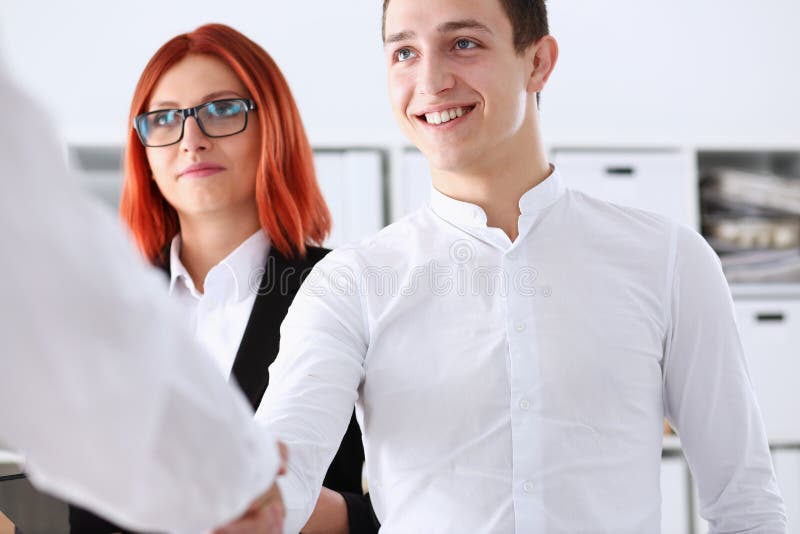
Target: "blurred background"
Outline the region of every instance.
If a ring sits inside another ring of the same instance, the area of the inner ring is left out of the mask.
[[[752,380],[761,405],[777,471],[790,516],[790,532],[800,532],[800,286],[800,76],[795,55],[800,48],[800,4],[795,0],[674,0],[550,0],[551,33],[560,41],[560,60],[542,99],[544,135],[551,158],[571,186],[612,201],[661,212],[702,232],[720,256],[733,293]],[[155,50],[169,38],[207,22],[228,23],[258,42],[272,55],[290,82],[315,152],[319,178],[335,219],[331,247],[367,235],[425,203],[430,185],[426,161],[399,133],[389,110],[380,30],[381,2],[377,0],[220,2],[205,0],[166,2],[143,0],[137,2],[0,0],[0,49],[11,73],[46,106],[62,136],[68,163],[87,189],[115,210],[121,181],[119,166],[131,96],[139,74]],[[662,474],[664,534],[703,533],[707,527],[697,514],[696,496],[676,436],[666,436]],[[0,512],[6,495],[0,483]]]

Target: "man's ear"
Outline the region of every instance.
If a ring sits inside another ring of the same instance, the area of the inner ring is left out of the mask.
[[[531,62],[532,70],[528,81],[527,88],[528,92],[533,93],[538,93],[542,91],[554,69],[558,56],[558,44],[554,37],[547,34],[531,45],[526,54]]]

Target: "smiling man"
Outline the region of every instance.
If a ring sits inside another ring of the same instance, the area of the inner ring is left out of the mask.
[[[538,98],[556,64],[557,43],[548,33],[545,5],[542,0],[384,0],[384,38],[391,103],[400,128],[428,158],[434,182],[429,204],[362,243],[336,250],[319,263],[293,305],[282,328],[281,354],[270,370],[275,382],[256,416],[289,444],[294,462],[281,488],[287,505],[289,530],[300,528],[315,502],[326,467],[345,431],[354,402],[364,434],[368,483],[383,532],[653,533],[660,531],[660,467],[663,417],[677,429],[700,492],[701,512],[716,532],[785,533],[785,517],[760,416],[749,381],[729,293],[716,256],[696,232],[653,214],[606,203],[565,188],[557,169],[548,163],[540,136]]]

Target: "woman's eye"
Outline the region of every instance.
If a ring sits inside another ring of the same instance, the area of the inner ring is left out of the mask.
[[[177,119],[177,112],[173,110],[167,110],[169,111],[160,112],[156,114],[152,121],[155,126],[169,126],[175,123]]]
[[[209,104],[208,109],[209,114],[218,117],[227,117],[238,114],[241,110],[242,106],[240,102],[218,102]]]
[[[460,40],[456,41],[455,47],[458,49],[466,49],[473,48],[477,46],[474,42],[468,39],[458,39]]]
[[[396,52],[396,57],[398,61],[405,61],[414,57],[414,54],[410,49],[406,48],[402,48]]]

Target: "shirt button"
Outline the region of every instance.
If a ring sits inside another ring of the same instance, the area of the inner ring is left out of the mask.
[[[523,484],[523,490],[527,493],[532,493],[534,488],[534,484],[533,483],[529,481],[525,481]]]
[[[520,408],[523,410],[528,410],[530,407],[530,402],[526,399],[522,399],[519,404]]]
[[[516,331],[521,333],[522,332],[526,329],[526,327],[525,323],[521,322],[517,322],[514,327]]]
[[[508,258],[512,260],[516,260],[519,256],[519,253],[517,249],[510,251],[507,255]]]

